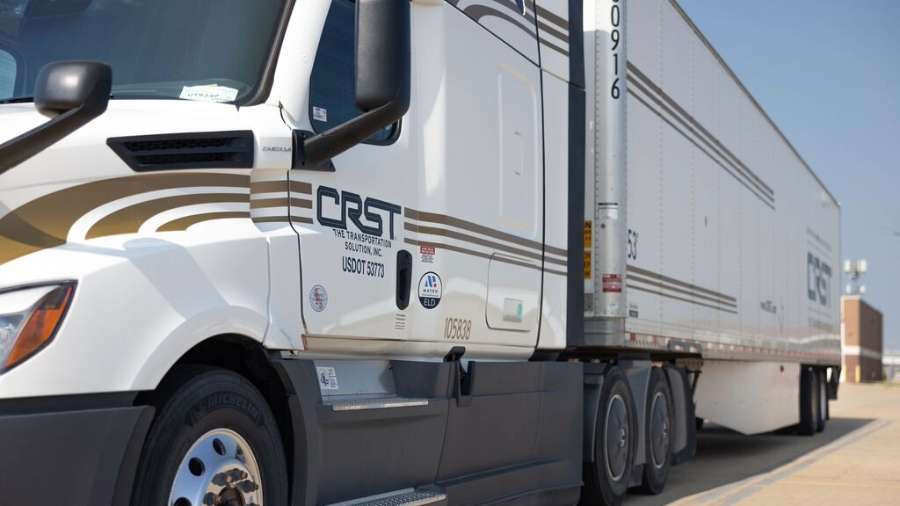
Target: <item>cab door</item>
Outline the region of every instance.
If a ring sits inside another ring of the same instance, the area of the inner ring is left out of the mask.
[[[436,11],[414,18],[413,46],[418,52],[414,83],[421,106],[419,113],[424,141],[419,163],[422,168],[418,189],[418,206],[405,210],[406,228],[416,235],[408,239],[416,248],[414,339],[441,341],[467,347],[467,357],[479,352],[479,345],[506,346],[509,354],[528,353],[536,344],[539,325],[543,234],[543,179],[540,100],[541,86],[534,12],[515,2],[449,2]]]
[[[406,311],[398,297],[398,273],[404,276],[404,249],[403,208],[416,205],[417,168],[412,144],[416,129],[407,118],[412,118],[416,105],[413,97],[410,113],[399,122],[332,160],[333,167],[296,168],[289,173],[290,219],[299,236],[305,334],[311,337],[406,339],[409,334]],[[318,8],[327,10],[309,80],[307,120],[294,127],[321,133],[362,113],[355,105],[354,72],[355,5],[349,0],[317,0]]]

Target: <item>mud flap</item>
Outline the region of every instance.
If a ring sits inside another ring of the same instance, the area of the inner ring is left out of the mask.
[[[694,405],[688,376],[685,369],[666,364],[663,368],[668,379],[674,405],[675,423],[672,464],[677,465],[691,459],[696,453],[696,430]]]

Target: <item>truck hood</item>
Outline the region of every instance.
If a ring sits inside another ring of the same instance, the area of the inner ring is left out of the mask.
[[[70,257],[59,257],[52,261],[33,259],[33,269],[20,263],[41,253],[59,249],[76,250],[89,242],[93,245],[105,239],[92,239],[83,228],[100,217],[145,198],[177,195],[186,187],[235,192],[249,191],[249,174],[247,169],[169,170],[135,172],[108,144],[108,138],[204,132],[254,131],[257,135],[256,144],[279,145],[277,161],[254,154],[255,162],[273,168],[290,168],[290,131],[281,120],[277,107],[263,105],[239,110],[233,105],[170,100],[118,100],[110,102],[107,112],[47,149],[0,175],[0,288],[22,282],[33,282],[36,271],[57,278],[63,275],[76,277]],[[5,142],[47,121],[31,104],[0,105],[0,141]],[[260,128],[261,124],[272,128]]]
[[[0,176],[0,191],[22,186],[100,177],[107,177],[132,172],[107,145],[107,138],[115,137],[177,133],[221,131],[248,129],[233,105],[172,100],[112,100],[105,113],[46,150]],[[32,103],[0,105],[0,142],[6,142],[50,120],[36,111]]]

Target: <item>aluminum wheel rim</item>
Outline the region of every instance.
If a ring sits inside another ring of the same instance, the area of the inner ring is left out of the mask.
[[[651,406],[651,414],[650,418],[651,428],[651,454],[652,462],[655,468],[660,469],[665,465],[669,446],[669,427],[668,404],[667,400],[661,392],[657,392],[654,397]]]
[[[167,504],[171,506],[264,506],[261,476],[256,458],[251,448],[244,438],[232,430],[222,428],[209,431],[196,441],[179,464]]]
[[[607,473],[613,481],[617,482],[624,477],[629,447],[628,420],[626,405],[621,395],[615,394],[608,404],[605,419],[605,429]]]

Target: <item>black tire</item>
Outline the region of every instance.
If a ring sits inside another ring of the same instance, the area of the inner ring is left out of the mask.
[[[700,432],[702,429],[705,423],[705,419],[703,418],[696,417],[695,420],[695,428],[696,432]]]
[[[817,432],[823,432],[825,428],[828,417],[828,404],[827,385],[826,374],[824,370],[818,370],[817,372],[819,411],[818,415]]]
[[[799,404],[800,414],[800,422],[797,427],[797,432],[802,435],[810,436],[816,433],[818,426],[819,409],[818,394],[818,377],[815,371],[808,367],[801,367]]]
[[[667,481],[672,458],[672,442],[671,437],[674,417],[672,397],[669,385],[661,369],[653,368],[649,380],[646,413],[645,435],[646,447],[646,461],[643,467],[642,485],[637,490],[642,493],[652,495],[660,494],[663,490]]]
[[[233,372],[207,366],[178,366],[167,378],[151,398],[151,402],[158,410],[143,448],[132,498],[131,506],[168,506],[177,476],[182,476],[187,468],[196,476],[203,476],[202,485],[228,483],[220,492],[220,499],[232,500],[235,505],[241,501],[233,497],[239,493],[258,494],[260,483],[265,504],[287,504],[287,475],[283,447],[277,424],[263,397],[250,382]],[[179,505],[200,506],[204,503],[184,494],[185,499],[175,501]],[[202,452],[209,457],[187,459],[188,452]],[[242,462],[251,473],[242,472],[233,462]],[[226,445],[235,443],[232,456],[227,454]],[[217,434],[224,434],[225,445]],[[202,486],[184,489],[191,492]]]
[[[594,506],[618,506],[622,503],[627,492],[632,470],[636,448],[635,417],[633,397],[626,378],[618,367],[612,366],[605,372],[600,394],[595,446],[595,462],[586,464],[584,470],[584,487],[580,504]]]

